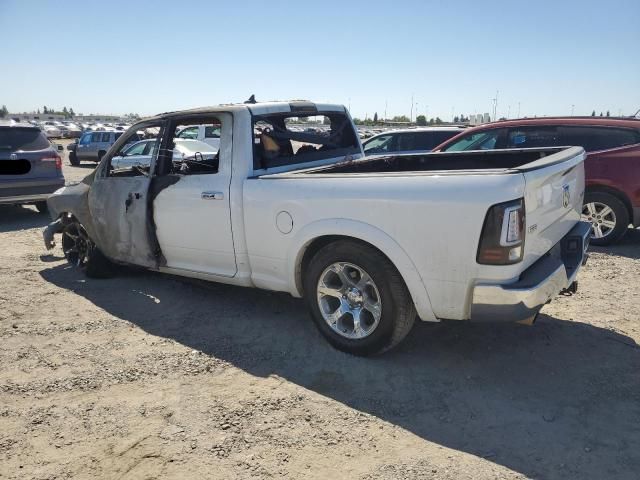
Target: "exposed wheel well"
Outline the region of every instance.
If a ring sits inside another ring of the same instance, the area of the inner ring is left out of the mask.
[[[620,200],[625,206],[628,212],[630,221],[634,223],[634,212],[630,201],[626,195],[622,192],[614,188],[608,186],[602,185],[590,185],[586,187],[586,192],[596,192],[607,193],[614,196]]]
[[[384,256],[393,266],[393,263],[386,254],[370,243],[354,237],[343,235],[325,235],[314,239],[308,243],[296,268],[296,285],[300,293],[304,295],[304,291],[302,277],[303,272],[307,269],[309,263],[315,254],[324,247],[329,244],[339,240],[349,240],[366,246],[374,249]]]

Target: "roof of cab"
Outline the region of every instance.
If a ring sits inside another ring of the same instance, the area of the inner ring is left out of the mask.
[[[346,112],[344,105],[315,103],[307,101],[294,100],[292,101],[281,101],[267,102],[222,104],[213,106],[203,107],[178,111],[165,112],[152,117],[144,118],[144,122],[160,119],[169,118],[176,116],[195,115],[200,115],[209,113],[247,111],[248,110],[254,115],[263,115],[273,113],[291,113],[298,112],[306,116],[310,116],[319,112]]]

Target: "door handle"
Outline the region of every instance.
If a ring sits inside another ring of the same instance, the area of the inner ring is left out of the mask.
[[[215,192],[207,191],[201,193],[201,198],[204,200],[221,200],[225,197],[224,196],[222,192]]]

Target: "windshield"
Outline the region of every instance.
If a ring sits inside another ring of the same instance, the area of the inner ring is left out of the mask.
[[[497,148],[500,148],[499,143],[505,131],[504,129],[495,129],[479,132],[470,132],[467,134],[460,137],[459,139],[443,149],[441,150],[450,152],[457,151],[482,150],[489,150]]]

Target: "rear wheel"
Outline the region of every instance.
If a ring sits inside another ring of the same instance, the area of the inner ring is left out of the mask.
[[[393,348],[405,338],[414,324],[416,313],[412,299],[398,271],[384,255],[368,245],[354,241],[344,240],[325,246],[311,260],[304,278],[305,299],[314,321],[319,330],[335,348],[351,354],[364,356],[378,354]]]
[[[603,192],[587,192],[585,196],[582,216],[582,220],[591,223],[591,235],[590,242],[595,245],[608,245],[618,240],[627,232],[629,223],[629,213],[626,207],[620,199],[613,195]]]
[[[107,153],[104,151],[99,151],[98,154],[98,163],[102,160],[103,156]]]
[[[79,222],[75,221],[65,225],[62,234],[62,246],[65,257],[69,263],[75,266],[84,272],[88,277],[97,278],[106,278],[113,275],[115,266],[106,258],[89,237],[84,227]]]
[[[43,202],[39,202],[35,203],[35,206],[37,210],[41,213],[48,213],[48,206],[46,201],[41,201]]]
[[[77,156],[75,152],[71,151],[69,154],[69,161],[71,165],[76,166],[80,165],[80,161]]]

